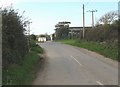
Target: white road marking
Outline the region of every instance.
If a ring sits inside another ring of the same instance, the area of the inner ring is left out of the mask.
[[[71,56],[81,67],[82,65],[77,59],[72,56]]]
[[[101,82],[97,81],[96,81],[99,85],[103,85]]]
[[[81,66],[83,65],[74,57],[72,55],[71,58],[72,58]],[[99,85],[103,85],[101,82],[97,81],[96,81]]]

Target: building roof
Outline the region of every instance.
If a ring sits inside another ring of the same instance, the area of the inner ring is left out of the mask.
[[[84,28],[82,27],[68,27],[71,28]],[[84,27],[87,28],[93,28],[91,27]]]
[[[69,27],[69,30],[82,30],[84,28],[82,27]],[[91,29],[93,27],[84,27],[87,29]],[[53,29],[56,30],[60,28],[55,28],[57,29]]]
[[[84,28],[82,27],[69,27],[70,30],[82,30]],[[85,29],[91,29],[93,27],[85,27]]]

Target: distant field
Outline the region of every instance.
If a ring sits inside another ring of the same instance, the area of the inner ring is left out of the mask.
[[[86,41],[77,39],[70,39],[68,40],[59,40],[59,42],[63,42],[62,43],[71,45],[83,48],[93,51],[105,56],[106,57],[108,57],[114,60],[118,60],[118,48],[116,44],[112,43],[113,44],[109,43],[110,44],[106,43],[92,42],[88,41],[90,42]]]

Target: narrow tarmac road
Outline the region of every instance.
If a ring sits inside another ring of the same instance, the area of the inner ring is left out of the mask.
[[[117,62],[110,59],[104,57],[94,52],[88,51],[88,50],[63,44],[56,42],[47,42],[39,44],[41,46],[45,49],[47,56],[45,65],[43,70],[38,73],[37,76],[37,77],[33,83],[35,85],[117,85],[118,83],[118,64]]]

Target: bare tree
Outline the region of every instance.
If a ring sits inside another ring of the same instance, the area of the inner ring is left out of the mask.
[[[118,11],[111,11],[107,13],[100,18],[98,22],[100,24],[110,24],[114,22],[114,21],[118,19]]]

